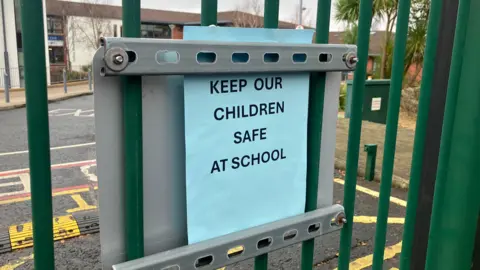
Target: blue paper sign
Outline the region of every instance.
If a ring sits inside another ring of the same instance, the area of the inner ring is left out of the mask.
[[[184,76],[186,163],[187,223],[189,244],[245,229],[299,214],[304,212],[306,192],[306,157],[309,74],[264,74],[206,75]],[[209,40],[226,41],[311,43],[313,31],[303,30],[284,30],[205,27],[185,27],[184,39],[193,40]]]

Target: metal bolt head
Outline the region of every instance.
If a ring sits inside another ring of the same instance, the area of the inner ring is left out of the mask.
[[[118,47],[111,47],[113,48],[109,48],[105,51],[104,60],[106,67],[105,71],[108,73],[108,71],[119,72],[123,70],[128,66],[129,62],[129,58],[127,53],[124,48]]]
[[[122,55],[118,54],[116,55],[114,55],[113,60],[114,63],[118,65],[121,65],[124,61],[124,57]]]
[[[357,56],[355,52],[349,52],[343,56],[343,60],[348,68],[353,69],[355,68],[358,61],[358,60]]]
[[[341,226],[347,223],[347,220],[344,213],[342,212],[338,214],[331,220],[331,225],[334,226]]]
[[[354,64],[358,63],[358,58],[354,56],[349,59],[350,64]]]

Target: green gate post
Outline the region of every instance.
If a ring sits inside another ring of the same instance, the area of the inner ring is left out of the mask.
[[[317,208],[318,182],[320,155],[321,140],[323,120],[323,114],[326,74],[325,71],[320,73],[312,73],[310,77],[309,100],[307,146],[307,180],[306,203],[305,212],[313,211]],[[327,44],[329,37],[329,26],[330,20],[331,0],[318,0],[317,5],[317,15],[315,43],[322,44]],[[312,239],[307,241],[303,242],[302,248],[301,269],[306,270],[312,269],[314,256],[314,246],[315,240]]]
[[[453,127],[457,102],[458,90],[462,68],[465,42],[470,11],[470,6],[471,0],[460,0],[458,10],[454,46],[452,54],[452,60],[449,78],[447,95],[441,141],[440,152],[437,171],[437,178],[435,186],[434,198],[427,254],[427,266],[429,265],[432,257],[428,257],[428,254],[436,251],[435,245],[439,245],[438,241],[439,237],[435,235],[440,232],[433,229],[434,224],[441,222],[440,215],[435,214],[435,209],[442,209],[444,201],[443,199],[446,195],[448,191],[446,185],[447,169],[450,156],[450,145],[452,142]]]
[[[428,247],[426,269],[442,270],[447,269],[470,269],[471,265],[476,229],[476,221],[480,208],[480,201],[478,197],[480,186],[478,179],[478,164],[480,164],[480,128],[478,121],[480,114],[480,79],[478,75],[477,64],[480,59],[480,55],[476,52],[480,39],[480,18],[476,13],[480,8],[480,1],[462,0],[459,5],[454,52],[454,58],[451,70],[443,130],[446,132],[442,138],[439,166],[437,171],[446,174],[438,177],[434,198],[434,205]]]
[[[142,80],[141,76],[125,76],[123,79],[124,141],[125,179],[125,226],[126,252],[127,260],[131,260],[143,257],[144,253],[143,214],[143,165],[142,132]],[[122,8],[123,12],[123,37],[140,37],[140,0],[123,0]]]
[[[384,250],[385,250],[388,217],[395,155],[398,125],[399,112],[400,108],[404,66],[410,9],[410,0],[400,0],[398,6],[398,13],[395,37],[394,56],[392,68],[392,75],[390,89],[385,137],[382,171],[376,228],[375,233],[375,238],[372,270],[379,270],[383,269]]]
[[[265,0],[264,15],[264,28],[278,28],[279,5],[279,0]],[[258,256],[255,258],[254,269],[257,270],[264,270],[268,269],[268,254],[265,254]]]
[[[365,145],[364,146],[364,150],[367,154],[366,161],[365,174],[364,179],[368,181],[374,181],[376,162],[377,148],[377,144],[367,144]]]
[[[264,20],[264,28],[268,28],[273,29],[278,28],[279,14],[279,0],[265,0],[265,4],[264,11],[265,9]]]
[[[439,27],[442,8],[442,0],[431,0],[426,44],[422,80],[420,93],[415,135],[410,180],[404,229],[400,265],[400,270],[410,269],[411,258],[411,254],[418,201],[421,173],[423,164],[424,148],[426,137],[426,129],[430,104],[435,59],[437,48],[437,42],[439,31]]]
[[[21,0],[21,12],[22,32],[25,72],[27,122],[28,128],[28,139],[29,153],[33,234],[35,259],[34,266],[36,270],[48,270],[55,269],[54,260],[52,206],[51,173],[50,160],[48,105],[46,72],[44,18],[42,1]]]
[[[349,270],[349,264],[352,234],[355,199],[355,195],[357,180],[357,176],[360,140],[362,121],[362,115],[363,99],[367,66],[369,45],[370,32],[372,17],[372,0],[360,0],[360,11],[358,31],[358,62],[354,76],[351,110],[351,117],[349,125],[347,160],[346,173],[344,189],[344,205],[347,222],[343,227],[341,232],[340,243],[339,261],[338,270]]]

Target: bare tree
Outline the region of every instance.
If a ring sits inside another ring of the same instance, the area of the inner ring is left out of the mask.
[[[263,8],[264,2],[260,0],[245,0],[241,6],[237,6],[233,20],[234,27],[260,28],[263,27]]]
[[[314,27],[310,9],[304,7],[302,10],[302,24],[303,26],[307,26]],[[299,24],[299,12],[300,6],[297,4],[295,7],[293,15],[291,17],[290,22],[294,24]]]
[[[85,11],[87,16],[84,17],[74,16],[69,17],[68,25],[73,37],[75,41],[83,44],[88,49],[96,50],[100,45],[99,41],[102,36],[112,36],[112,26],[109,19],[105,18],[105,14],[102,10],[101,5],[109,4],[109,0],[82,0],[79,8],[81,8]]]
[[[75,50],[74,35],[74,25],[73,25],[71,20],[69,20],[69,15],[70,15],[72,11],[70,6],[62,1],[61,1],[50,3],[55,4],[61,5],[62,15],[63,28],[64,40],[64,52],[66,56],[66,66],[67,70],[71,70],[71,60],[70,51],[71,49]]]

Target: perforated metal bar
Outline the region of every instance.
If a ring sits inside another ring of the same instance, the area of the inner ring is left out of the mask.
[[[104,61],[105,65],[101,70],[102,75],[110,76],[119,75],[169,75],[209,73],[240,73],[283,72],[340,71],[351,71],[356,68],[356,45],[308,44],[253,43],[170,40],[130,38],[105,38],[101,41],[105,48]]]
[[[344,219],[343,207],[340,205],[334,205],[300,215],[270,223],[202,242],[159,253],[135,260],[114,265],[112,269],[119,270],[145,270],[149,269],[170,270],[201,269],[201,270],[216,269],[220,267],[238,262],[316,237],[341,229]],[[237,251],[232,254],[232,250]]]

